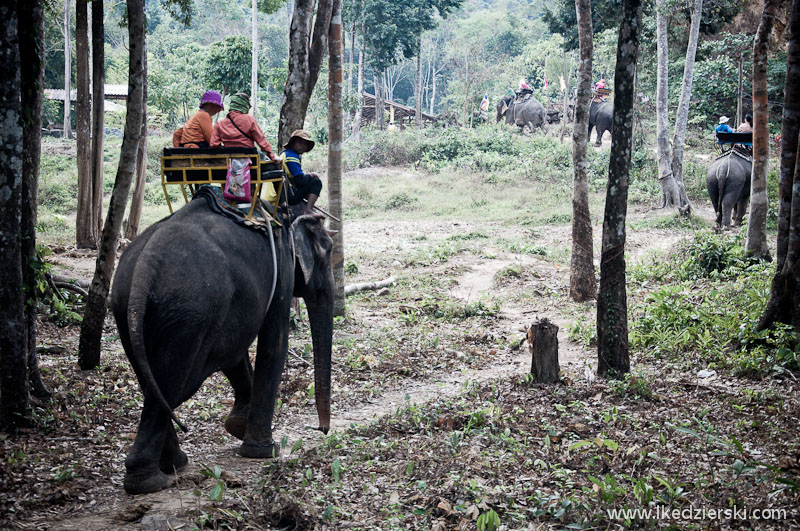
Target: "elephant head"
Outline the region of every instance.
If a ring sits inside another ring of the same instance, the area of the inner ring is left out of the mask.
[[[506,114],[514,98],[510,95],[506,95],[497,103],[496,108],[497,112],[496,117],[496,123],[500,122]]]
[[[314,354],[315,398],[319,421],[319,429],[325,433],[330,430],[331,357],[333,322],[334,284],[330,261],[333,242],[320,219],[310,215],[304,215],[297,218],[291,225],[291,234],[296,259],[294,288],[293,295],[304,299],[309,317]]]

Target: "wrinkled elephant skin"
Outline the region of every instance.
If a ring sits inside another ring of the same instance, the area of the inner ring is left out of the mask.
[[[279,450],[272,437],[272,419],[288,347],[289,313],[293,290],[307,298],[314,347],[317,405],[321,429],[326,432],[330,424],[330,347],[332,332],[333,282],[330,270],[331,241],[320,221],[310,216],[301,216],[289,227],[274,228],[274,253],[268,237],[212,212],[205,200],[197,199],[151,227],[129,245],[121,257],[112,288],[112,307],[123,346],[143,390],[144,403],[135,441],[126,461],[125,490],[132,495],[165,489],[170,480],[166,474],[183,468],[189,460],[179,447],[172,410],[191,397],[211,374],[221,369],[233,386],[235,401],[226,427],[244,439],[239,453],[247,457],[273,457]],[[248,348],[258,336],[255,369],[250,364]],[[290,239],[294,241],[299,274],[297,278]]]
[[[514,101],[513,96],[506,96],[497,103],[497,114],[496,118],[498,123],[504,116],[506,124],[512,124],[517,126],[524,130],[526,129],[532,132],[537,128],[541,128],[544,131],[546,120],[546,111],[543,105],[535,98],[531,96],[527,99],[520,102]]]
[[[731,224],[732,215],[735,225],[740,225],[749,201],[751,182],[752,162],[747,160],[732,151],[713,162],[708,171],[706,181],[708,193],[715,210],[717,224],[723,228],[728,228]]]
[[[596,128],[596,138],[595,145],[598,146],[602,145],[602,137],[606,131],[613,134],[612,130],[613,118],[613,102],[609,101],[603,102],[592,102],[590,106],[589,115],[589,120],[588,137],[589,139],[593,128]]]

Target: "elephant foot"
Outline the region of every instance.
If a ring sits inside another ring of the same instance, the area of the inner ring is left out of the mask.
[[[182,470],[188,465],[188,457],[181,449],[176,449],[168,455],[162,455],[159,461],[159,469],[166,474],[172,474]]]
[[[274,458],[279,456],[280,452],[280,447],[272,441],[261,444],[243,442],[238,452],[242,457],[253,458]]]
[[[160,470],[146,470],[132,471],[128,470],[124,479],[124,489],[126,493],[133,495],[143,494],[157,492],[166,488],[172,483],[171,479]]]
[[[225,421],[225,430],[234,437],[240,440],[244,440],[247,423],[246,417],[230,414]]]

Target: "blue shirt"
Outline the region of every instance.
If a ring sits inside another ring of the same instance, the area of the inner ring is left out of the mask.
[[[295,151],[291,149],[286,149],[284,152],[286,166],[290,173],[293,178],[295,178],[304,174],[301,164],[301,156]]]
[[[722,123],[724,124],[719,124],[715,129],[715,137],[717,133],[730,133],[734,132],[733,129],[726,123]],[[718,140],[717,143],[723,143]]]

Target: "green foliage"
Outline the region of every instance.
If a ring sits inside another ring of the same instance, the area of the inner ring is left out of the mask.
[[[222,469],[216,464],[212,470],[208,465],[200,462],[201,474],[214,480],[211,488],[208,494],[209,499],[216,502],[221,502],[228,485],[222,477]],[[195,491],[195,495],[199,495],[199,491]]]
[[[544,19],[551,33],[556,33],[565,37],[565,50],[574,50],[578,48],[577,15],[574,0],[558,0],[552,7],[545,12]],[[608,29],[617,29],[620,24],[620,17],[622,10],[622,0],[591,0],[592,29],[595,34]]]
[[[237,35],[228,37],[223,41],[215,42],[209,46],[205,67],[204,78],[210,87],[218,87],[227,94],[232,94],[238,92],[250,92],[251,72],[251,44],[249,39]]]

